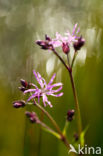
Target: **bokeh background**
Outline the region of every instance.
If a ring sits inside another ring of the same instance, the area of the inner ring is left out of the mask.
[[[40,72],[43,77],[45,77],[48,82],[52,74],[56,71],[57,75],[55,82],[62,81],[64,85],[63,89],[64,93],[64,96],[60,98],[50,98],[54,106],[51,110],[48,106],[47,109],[54,117],[62,130],[68,109],[74,108],[74,101],[71,86],[67,72],[56,57],[50,52],[43,51],[35,44],[35,40],[39,39],[43,39],[45,34],[54,37],[57,31],[63,34],[68,28],[71,32],[74,24],[78,23],[81,29],[81,34],[86,38],[86,43],[83,49],[79,53],[73,69],[74,77],[78,94],[83,124],[83,128],[89,125],[89,128],[86,134],[86,144],[89,146],[99,146],[103,148],[103,0],[21,0],[0,0],[0,156],[66,156],[68,155],[64,145],[51,135],[41,131],[39,126],[30,124],[26,118],[24,113],[26,109],[34,110],[34,108],[14,109],[12,105],[12,101],[24,98],[18,89],[20,85],[19,80],[22,78],[28,81],[36,82],[32,73],[33,69]],[[73,135],[77,129],[74,125],[75,121],[70,126],[68,130],[69,138],[73,140]],[[66,60],[66,56],[60,52],[61,56]],[[50,124],[47,118],[44,119],[46,123]],[[71,58],[72,56],[72,50],[71,52]]]

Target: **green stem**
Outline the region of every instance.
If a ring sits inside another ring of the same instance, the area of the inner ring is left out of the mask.
[[[43,113],[44,111],[44,113],[49,119],[52,123],[56,129],[58,133],[60,136],[61,141],[65,144],[68,149],[70,149],[69,143],[68,142],[66,138],[62,133],[59,127],[56,122],[48,112],[40,105],[35,101],[34,103],[36,103],[34,105],[38,107],[36,108],[39,108]]]
[[[56,55],[65,67],[68,71],[68,67],[65,62],[61,57],[55,50],[54,48],[53,51],[55,55]]]
[[[71,65],[71,70],[73,67],[74,63],[77,53],[75,50],[73,58]]]
[[[58,56],[60,55],[55,51],[57,50],[53,49],[54,54],[56,55],[65,67],[67,70],[68,70],[71,82],[73,93],[75,102],[75,106],[77,111],[78,120],[77,118],[78,122],[78,130],[79,136],[81,134],[82,130],[81,118],[79,105],[78,100],[78,99],[75,86],[74,81],[72,74],[72,69],[76,55],[76,51],[74,54],[74,56],[72,62],[71,67],[67,65],[66,65],[65,61],[60,57],[62,56]]]
[[[59,139],[61,138],[59,134],[49,127],[44,123],[42,122],[40,122],[40,124],[43,128],[44,130],[50,133]]]
[[[78,130],[79,136],[81,134],[82,130],[81,117],[79,105],[78,100],[77,94],[75,86],[74,81],[72,74],[72,71],[69,71],[70,78],[72,86],[73,93],[74,97],[75,103],[77,114],[78,120],[77,118],[78,124]]]
[[[69,55],[69,52],[67,55],[67,59],[69,67],[70,67]]]
[[[66,119],[65,125],[63,131],[63,135],[66,136],[67,129],[69,125],[69,123]]]
[[[59,127],[56,122],[48,112],[40,105],[36,102],[35,103],[35,104],[40,110],[46,114],[46,115],[50,120],[56,129],[59,134],[62,135],[62,133]]]

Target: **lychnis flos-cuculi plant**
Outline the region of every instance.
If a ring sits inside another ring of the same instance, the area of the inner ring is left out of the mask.
[[[59,59],[66,69],[69,75],[72,88],[75,102],[75,109],[73,110],[67,110],[67,114],[66,121],[64,125],[64,129],[62,131],[56,121],[53,118],[46,110],[46,106],[50,106],[52,109],[53,105],[49,99],[49,96],[59,97],[63,96],[62,88],[63,86],[62,82],[54,83],[53,82],[57,74],[53,74],[53,75],[48,83],[47,82],[40,74],[40,73],[33,70],[33,73],[38,83],[38,86],[33,83],[29,83],[22,79],[20,80],[21,82],[21,87],[18,88],[23,92],[24,95],[28,95],[25,97],[29,97],[24,101],[24,100],[13,101],[13,106],[16,108],[22,108],[26,106],[27,105],[33,105],[36,107],[47,116],[54,127],[54,129],[48,126],[47,124],[40,120],[39,116],[34,112],[30,112],[26,111],[25,113],[31,122],[31,123],[35,123],[40,125],[44,128],[42,129],[45,130],[55,136],[65,144],[68,149],[70,149],[70,144],[72,143],[68,139],[66,135],[66,131],[68,126],[68,124],[72,122],[74,118],[74,114],[75,114],[77,123],[77,133],[74,134],[75,140],[76,142],[77,140],[79,144],[83,145],[84,141],[84,132],[82,129],[81,117],[77,94],[76,90],[72,73],[73,66],[77,55],[79,50],[81,49],[85,42],[85,39],[81,36],[78,35],[80,30],[81,29],[77,28],[77,24],[76,23],[73,29],[73,31],[71,34],[68,30],[63,37],[60,33],[56,33],[56,38],[52,39],[46,35],[45,36],[45,40],[37,40],[36,43],[38,45],[42,48],[40,49],[52,51],[53,55],[54,53],[58,59]],[[63,52],[67,57],[67,64],[64,60],[55,49],[60,46]],[[75,48],[74,49],[74,55],[72,60],[70,63],[69,54],[71,50],[71,47]],[[41,102],[42,103],[44,104],[42,106]]]

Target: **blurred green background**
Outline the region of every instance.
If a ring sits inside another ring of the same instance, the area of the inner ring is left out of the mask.
[[[35,80],[32,71],[34,69],[40,72],[43,77],[48,81],[53,73],[56,72],[57,74],[56,82],[63,81],[64,87],[63,86],[64,96],[60,98],[49,98],[52,102],[54,107],[51,110],[48,106],[47,109],[54,117],[62,130],[68,109],[74,108],[74,101],[71,86],[67,72],[56,57],[52,53],[43,51],[35,44],[35,40],[39,39],[43,39],[44,35],[47,34],[53,38],[57,31],[63,34],[68,29],[72,32],[73,25],[77,22],[81,28],[81,32],[86,40],[85,46],[79,53],[73,70],[80,106],[83,125],[83,129],[89,124],[89,128],[86,135],[86,144],[89,146],[99,146],[103,148],[103,0],[21,0],[0,0],[0,156],[66,156],[68,155],[64,145],[51,135],[41,131],[39,126],[30,124],[28,120],[25,117],[25,109],[21,109],[17,110],[12,107],[12,101],[24,98],[18,89],[20,85],[19,80],[22,78],[34,82]],[[73,122],[68,130],[69,137],[71,140],[77,129],[74,125],[75,121]],[[60,52],[61,56],[66,60],[65,55]],[[50,125],[48,120],[46,117],[44,121]]]

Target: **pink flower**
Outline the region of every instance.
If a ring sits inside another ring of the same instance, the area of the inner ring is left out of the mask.
[[[71,34],[68,30],[64,35],[65,36],[63,36],[57,32],[56,33],[56,38],[52,39],[46,35],[45,36],[45,40],[39,40],[35,42],[43,49],[46,50],[54,50],[54,48],[61,47],[62,47],[63,52],[66,54],[68,54],[70,50],[70,47],[72,44],[75,50],[80,50],[80,48],[84,45],[85,41],[85,39],[79,36],[78,35],[78,34],[80,30],[80,28],[77,28],[77,24],[75,24],[73,30]]]
[[[70,45],[74,42],[76,42],[78,38],[77,34],[78,34],[80,30],[78,27],[78,30],[77,28],[77,24],[74,25],[76,26],[74,26],[72,34],[68,31],[65,33],[65,36],[63,36],[57,32],[56,33],[56,38],[51,40],[50,43],[51,44],[52,44],[54,48],[59,47],[63,45],[63,43],[66,44]],[[77,30],[77,31],[76,32],[76,28]]]
[[[28,93],[29,92],[33,94],[28,98],[28,102],[29,101],[34,98],[38,98],[38,103],[40,99],[40,97],[42,97],[44,105],[45,107],[47,103],[51,108],[52,106],[52,105],[50,101],[49,101],[47,96],[49,95],[57,97],[59,97],[63,95],[63,92],[56,94],[54,94],[60,91],[61,91],[63,83],[62,85],[62,83],[58,83],[52,84],[56,75],[56,74],[53,75],[48,84],[46,82],[44,78],[42,77],[41,76],[38,71],[36,74],[35,69],[33,72],[36,79],[40,86],[40,88],[39,88],[34,84],[32,83],[31,85],[35,88],[33,89],[29,89],[25,91],[24,92],[24,93]],[[58,87],[60,88],[57,88]]]

